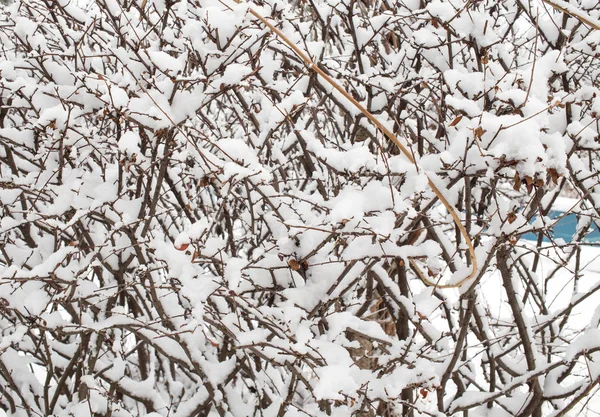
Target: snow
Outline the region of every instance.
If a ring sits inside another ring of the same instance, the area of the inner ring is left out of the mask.
[[[330,326],[330,336],[333,340],[339,335],[343,334],[348,328],[356,330],[363,334],[373,338],[385,341],[389,341],[389,337],[385,333],[379,324],[375,322],[362,320],[356,317],[349,312],[340,312],[329,315],[327,319]]]
[[[600,347],[600,329],[593,328],[586,331],[581,335],[571,342],[565,353],[565,360],[571,360],[577,355],[588,350],[596,349]]]
[[[443,2],[440,0],[435,0],[426,5],[426,10],[433,16],[438,18],[442,21],[448,21],[458,13],[454,8],[450,2]]]
[[[118,143],[119,150],[130,156],[132,156],[140,153],[140,147],[139,149],[140,142],[140,138],[138,134],[132,131],[126,131],[119,140]]]
[[[331,212],[330,217],[333,224],[339,223],[345,220],[349,220],[353,219],[357,224],[363,219],[364,213],[376,210],[386,210],[393,207],[392,193],[391,189],[384,184],[380,183],[370,183],[363,189],[358,189],[352,186],[345,187],[335,198],[330,201]]]
[[[258,181],[268,181],[272,177],[263,167],[260,163],[255,153],[248,144],[238,139],[222,139],[216,144],[223,154],[223,157],[234,162],[226,162],[223,168],[225,181],[233,178],[238,181],[245,177],[252,176]]]
[[[126,108],[129,102],[129,97],[126,91],[119,87],[115,86],[111,86],[110,91],[110,96],[112,101],[112,105],[116,108]]]
[[[360,371],[354,371],[346,366],[340,365],[330,365],[320,368],[317,372],[317,380],[313,389],[313,392],[317,400],[325,399],[336,400],[342,400],[345,398],[344,394],[351,394],[358,389],[363,381],[354,379],[360,375]]]
[[[225,268],[224,276],[230,290],[235,290],[239,286],[242,279],[242,270],[247,266],[247,262],[243,259],[239,258],[232,258],[227,261]]]
[[[164,72],[171,73],[172,75],[176,75],[180,74],[183,70],[185,66],[185,56],[178,59],[165,52],[161,51],[156,51],[148,50],[146,52],[154,65],[159,69]]]
[[[252,69],[246,65],[238,64],[231,64],[226,67],[222,77],[217,78],[212,82],[213,90],[209,89],[208,88],[207,92],[217,92],[226,86],[230,86],[239,84],[245,77],[252,73]]]

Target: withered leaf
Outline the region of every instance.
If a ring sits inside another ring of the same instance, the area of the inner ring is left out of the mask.
[[[475,128],[473,132],[476,139],[481,139],[484,133],[488,132],[485,130],[480,126],[476,128]]]
[[[184,251],[189,247],[189,243],[185,243],[181,244],[179,246],[175,245],[175,249],[179,250],[180,251]]]
[[[522,182],[521,181],[520,177],[519,177],[518,173],[515,173],[514,180],[513,188],[515,191],[519,191],[521,187]]]
[[[547,172],[552,182],[556,185],[558,184],[559,175],[555,168],[549,168],[548,167]]]
[[[451,127],[455,126],[462,120],[463,116],[464,115],[459,115],[451,122],[449,126]]]
[[[294,271],[297,271],[301,269],[302,267],[302,265],[295,259],[290,259],[288,262],[289,267]]]

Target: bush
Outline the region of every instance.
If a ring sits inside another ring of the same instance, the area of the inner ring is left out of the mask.
[[[598,314],[591,312],[600,281],[588,268],[596,252],[579,244],[598,217],[599,32],[593,29],[600,8],[591,1],[544,8],[518,1],[333,1],[263,2],[252,5],[350,95],[339,93],[253,15],[248,4],[207,0],[118,0],[74,1],[26,0],[2,8],[0,14],[0,228],[0,408],[9,415],[176,416],[468,415],[561,415],[588,407],[597,385]],[[565,211],[579,215],[577,234],[571,243],[552,239],[552,220],[544,216],[564,203],[566,193],[575,198]],[[349,96],[366,108],[409,150],[409,159],[350,102]],[[476,247],[473,259],[457,221]],[[519,238],[530,231],[538,236],[537,245]]]

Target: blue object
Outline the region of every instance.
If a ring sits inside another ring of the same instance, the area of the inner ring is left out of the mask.
[[[576,232],[578,219],[576,214],[572,213],[565,214],[564,212],[556,211],[550,211],[547,217],[554,219],[562,217],[550,230],[553,239],[562,238],[567,243],[571,243],[572,240]],[[600,242],[600,231],[594,221],[592,222],[589,233],[584,237],[583,242]],[[522,235],[522,239],[537,241],[538,233],[530,233],[532,232]],[[544,235],[543,238],[543,242],[550,242],[549,238]],[[535,217],[532,222],[536,219]]]

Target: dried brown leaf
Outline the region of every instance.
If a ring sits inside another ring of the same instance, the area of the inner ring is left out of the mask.
[[[290,259],[288,262],[289,267],[294,271],[297,271],[301,269],[302,267],[302,265],[295,259]]]
[[[519,173],[515,173],[514,180],[513,188],[515,191],[519,191],[521,187],[522,183],[522,182],[518,174]]]
[[[449,126],[451,127],[455,126],[462,120],[463,116],[464,115],[459,115],[451,122]]]

